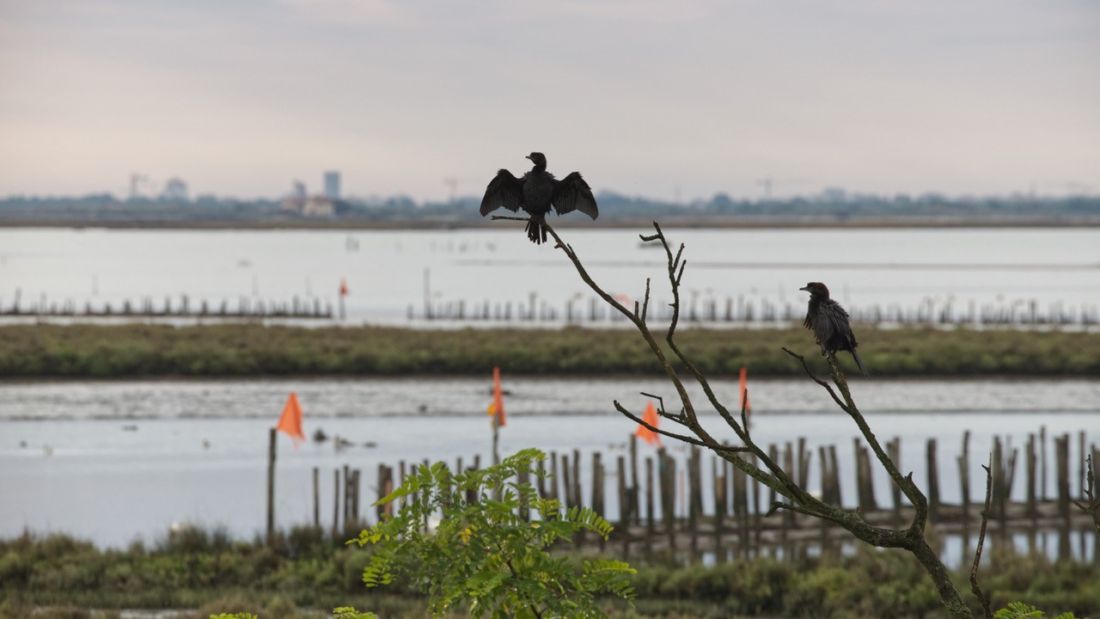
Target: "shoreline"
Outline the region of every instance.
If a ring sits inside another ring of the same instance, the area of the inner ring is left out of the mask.
[[[1100,228],[1100,217],[1052,218],[988,218],[888,217],[847,218],[831,217],[782,218],[774,217],[623,217],[594,221],[561,219],[552,223],[556,228],[571,229],[631,230],[650,227],[655,219],[666,229],[869,229],[892,228],[931,229],[1020,228]],[[185,220],[108,220],[71,218],[67,219],[0,219],[0,229],[58,228],[73,229],[160,230],[332,230],[433,231],[503,229],[501,225],[489,220],[462,220],[434,219],[399,221],[384,221],[348,218],[322,218],[306,220],[223,220],[207,219]]]

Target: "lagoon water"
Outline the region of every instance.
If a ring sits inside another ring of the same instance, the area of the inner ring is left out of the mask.
[[[310,470],[321,466],[325,521],[330,518],[332,469],[346,464],[364,470],[364,498],[372,499],[376,464],[489,456],[487,381],[465,379],[289,380],[0,383],[0,537],[27,530],[68,532],[111,546],[160,537],[174,522],[224,526],[235,535],[251,535],[263,527],[267,433],[290,390],[297,391],[305,408],[307,434],[319,428],[356,444],[338,452],[331,442],[293,447],[281,437],[277,481],[278,525],[306,524],[311,512]],[[584,304],[590,296],[560,252],[527,243],[518,224],[494,229],[450,231],[244,231],[0,229],[0,308],[67,302],[99,306],[151,298],[159,307],[166,297],[210,301],[315,299],[334,303],[341,278],[349,284],[348,323],[408,324],[407,311],[429,300],[529,304],[532,297],[560,309],[569,299]],[[1014,307],[1063,303],[1071,312],[1100,303],[1100,229],[950,229],[877,229],[669,230],[671,240],[686,243],[685,301],[730,298],[803,306],[805,298],[797,289],[809,280],[825,280],[848,307],[948,305],[964,311],[970,303]],[[963,430],[972,430],[972,479],[995,434],[1010,437],[1015,447],[1044,425],[1049,435],[1085,430],[1091,443],[1100,441],[1100,380],[897,381],[874,378],[856,381],[856,393],[880,437],[903,436],[903,466],[923,474],[924,439],[939,437],[942,495],[949,502],[959,498],[954,462]],[[672,394],[658,379],[542,380],[506,378],[509,424],[501,433],[503,452],[531,446],[548,450],[592,452],[620,453],[632,426],[609,406],[615,397],[640,411],[643,391]],[[844,483],[851,484],[853,426],[816,386],[804,380],[752,381],[755,435],[764,443],[807,437],[809,446],[837,444]],[[666,300],[661,251],[640,246],[636,230],[566,229],[561,231],[608,290],[632,299],[642,293],[646,276],[653,277],[655,304]],[[727,403],[736,400],[737,385],[720,380],[716,389]],[[880,501],[887,497],[886,479],[877,476]]]
[[[468,465],[475,453],[488,462],[491,446],[485,408],[489,399],[487,380],[386,380],[163,381],[0,383],[0,536],[16,535],[23,530],[69,532],[109,546],[122,546],[135,539],[155,540],[178,522],[225,527],[238,537],[260,532],[264,518],[267,429],[273,425],[289,390],[297,391],[305,411],[305,433],[319,430],[351,440],[355,446],[337,451],[331,441],[293,446],[288,438],[280,436],[277,472],[277,519],[280,527],[306,523],[311,519],[311,469],[320,466],[323,520],[331,522],[332,469],[345,465],[363,469],[364,505],[377,496],[373,480],[377,464],[463,458]],[[1071,459],[1077,463],[1077,431],[1086,430],[1089,443],[1100,441],[1100,380],[977,381],[861,380],[854,389],[879,437],[902,436],[902,465],[924,483],[924,440],[939,438],[941,494],[946,502],[959,500],[954,462],[964,430],[971,429],[971,477],[976,481],[994,435],[1004,436],[1015,446],[1024,446],[1027,435],[1045,425],[1048,435],[1072,432]],[[645,404],[640,391],[672,394],[657,380],[562,380],[506,379],[509,424],[500,432],[503,453],[526,447],[565,452],[580,448],[586,467],[592,451],[622,455],[632,424],[610,408],[613,397],[638,410]],[[753,380],[753,432],[761,443],[790,441],[805,435],[811,450],[822,444],[836,444],[847,503],[853,501],[852,439],[858,433],[849,418],[833,408],[820,388],[803,380]],[[725,380],[715,385],[720,398],[733,402],[737,384]],[[731,437],[712,413],[705,422],[719,437]],[[877,474],[878,500],[888,502],[887,479]],[[816,486],[816,456],[811,466],[811,486]],[[683,459],[687,453],[677,446],[673,454]],[[608,515],[618,513],[612,497]]]
[[[224,300],[235,306],[240,298],[288,302],[294,297],[336,304],[339,282],[345,277],[351,292],[347,302],[349,321],[404,324],[410,307],[420,312],[426,296],[434,303],[453,301],[528,304],[532,296],[560,310],[571,299],[584,301],[591,297],[565,258],[550,246],[532,246],[514,222],[500,222],[500,228],[450,231],[222,230],[0,229],[0,308],[10,307],[18,294],[22,308],[39,303],[112,304],[117,310],[126,299],[136,304],[148,296],[159,308],[167,296],[177,306],[182,295],[217,306]],[[971,303],[1023,308],[1034,300],[1042,311],[1059,302],[1074,311],[1100,301],[1100,228],[928,229],[678,229],[666,231],[673,242],[686,242],[685,301],[729,298],[802,307],[805,295],[797,290],[808,281],[825,281],[849,308],[896,305],[911,311],[923,303],[966,311]],[[660,250],[640,244],[637,230],[562,229],[562,233],[609,291],[634,299],[642,294],[647,276],[653,277],[655,301],[667,297]]]

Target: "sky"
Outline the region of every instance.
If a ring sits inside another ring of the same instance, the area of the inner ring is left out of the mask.
[[[736,197],[759,197],[768,178],[774,195],[811,194],[829,186],[880,194],[939,192],[951,195],[1100,193],[1100,4],[1090,0],[927,0],[920,2],[865,0],[593,1],[259,0],[0,0],[0,194],[126,193],[131,173],[147,174],[151,192],[176,175],[189,183],[191,192],[250,197],[284,195],[295,178],[319,192],[324,169],[341,170],[345,194],[447,198],[453,182],[459,194],[478,195],[499,167],[523,171],[529,151],[543,151],[559,176],[580,169],[595,189],[683,201],[724,192]]]

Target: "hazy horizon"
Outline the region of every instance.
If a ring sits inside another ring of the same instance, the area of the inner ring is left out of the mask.
[[[447,199],[453,178],[458,195],[478,195],[497,168],[526,169],[525,153],[541,149],[558,174],[580,169],[595,189],[683,202],[724,192],[736,198],[762,196],[761,179],[771,179],[774,196],[806,195],[834,185],[854,193],[980,195],[1091,193],[1100,189],[1100,5],[1082,1],[949,3],[941,0],[913,5],[864,0],[829,6],[808,2],[648,2],[466,3],[314,0],[173,3],[128,1],[24,3],[0,1],[0,194],[71,195],[105,192],[125,195],[130,173],[148,174],[154,187],[171,177],[183,177],[195,193],[272,198],[286,193],[295,178],[319,192],[324,169],[341,170],[344,193],[360,196],[406,194],[423,201]]]

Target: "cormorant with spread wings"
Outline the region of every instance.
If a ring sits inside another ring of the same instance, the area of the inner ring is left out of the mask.
[[[516,211],[521,208],[531,216],[526,227],[528,239],[537,244],[547,241],[547,232],[543,221],[551,207],[560,215],[577,210],[596,220],[598,213],[598,208],[590,187],[579,172],[572,172],[560,181],[546,170],[547,165],[546,158],[542,153],[533,152],[525,158],[532,161],[534,167],[521,178],[516,177],[506,169],[501,169],[489,184],[481,204],[480,213],[484,216],[501,207]]]

